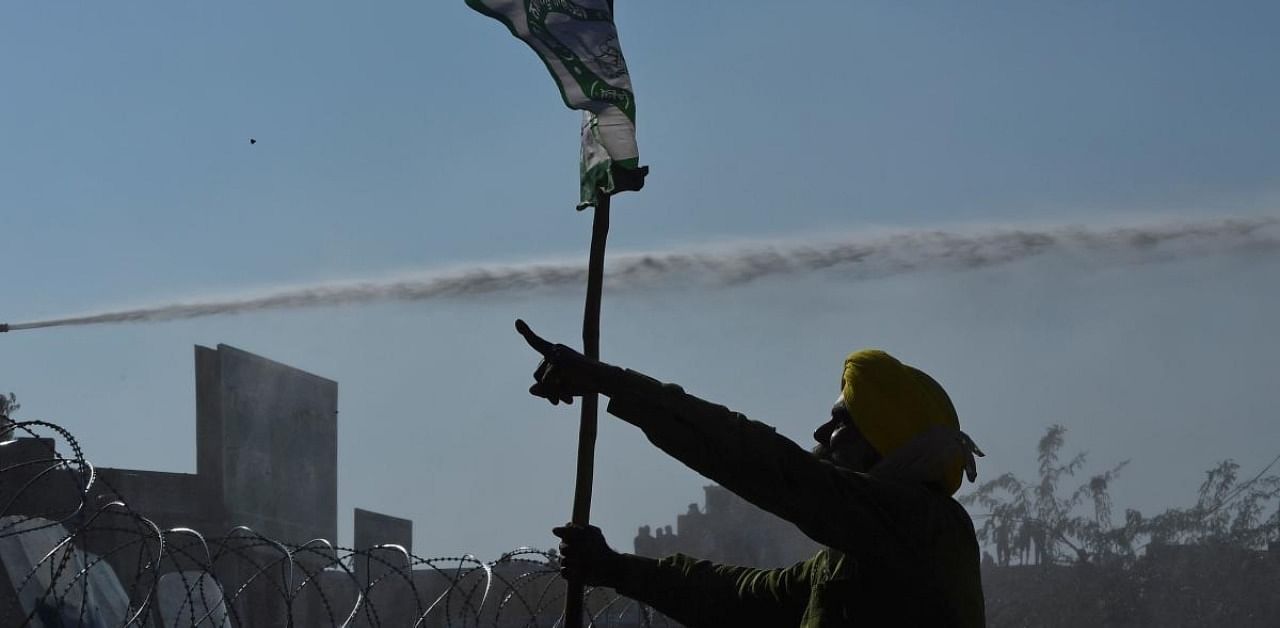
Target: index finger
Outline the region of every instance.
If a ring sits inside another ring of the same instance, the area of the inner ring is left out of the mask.
[[[549,357],[553,350],[555,345],[538,336],[522,319],[517,319],[515,323],[516,330],[521,334],[529,345],[536,351],[545,357]]]

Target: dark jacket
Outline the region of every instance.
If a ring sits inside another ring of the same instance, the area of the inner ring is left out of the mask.
[[[612,397],[607,411],[641,428],[652,443],[693,469],[763,509],[789,521],[826,548],[809,560],[784,569],[756,569],[714,564],[677,554],[660,560],[633,559],[615,589],[691,627],[742,626],[824,628],[843,626],[983,626],[985,622],[979,567],[979,552],[971,519],[956,500],[922,484],[901,483],[851,471],[819,459],[766,425],[637,373],[618,370],[604,391]]]

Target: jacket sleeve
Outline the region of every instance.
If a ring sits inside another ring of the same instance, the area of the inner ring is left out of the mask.
[[[691,628],[730,626],[797,626],[805,611],[810,590],[810,563],[800,563],[784,569],[756,569],[717,564],[678,554],[658,560],[627,555],[628,567],[614,588],[621,594],[649,605],[665,615]]]
[[[894,482],[843,469],[819,459],[767,425],[749,419],[736,412],[685,393],[679,386],[661,383],[637,372],[617,370],[606,392],[611,398],[608,412],[641,428],[650,441],[668,454],[759,507],[797,525],[807,536],[824,545],[883,559],[910,572],[923,563],[917,553],[929,514],[929,500],[924,488]]]

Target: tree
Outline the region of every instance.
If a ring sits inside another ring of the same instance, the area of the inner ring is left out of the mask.
[[[1280,509],[1271,503],[1280,500],[1280,476],[1266,474],[1280,461],[1279,456],[1252,478],[1243,482],[1239,481],[1239,465],[1233,460],[1225,460],[1206,472],[1206,477],[1199,489],[1196,503],[1189,508],[1172,508],[1147,520],[1135,512],[1133,526],[1147,536],[1150,543],[1167,544],[1224,546],[1245,549],[1264,549],[1270,541],[1280,540]]]
[[[1085,464],[1085,453],[1079,453],[1064,463],[1059,458],[1067,429],[1053,424],[1037,445],[1039,465],[1037,482],[1026,482],[1008,472],[982,485],[959,501],[987,510],[975,516],[983,522],[977,531],[979,540],[994,547],[999,565],[1089,562],[1135,559],[1149,544],[1210,545],[1259,550],[1280,539],[1280,476],[1267,474],[1280,462],[1280,455],[1249,480],[1240,482],[1238,463],[1228,458],[1207,471],[1194,505],[1184,508],[1171,508],[1150,518],[1135,509],[1126,509],[1122,524],[1114,525],[1109,486],[1129,461],[1122,462],[1105,472],[1092,477],[1067,493],[1061,493],[1062,484],[1075,476]],[[1079,512],[1090,505],[1092,513]]]
[[[20,408],[20,405],[17,401],[16,396],[12,393],[0,394],[0,416],[8,418]]]
[[[1104,473],[1094,476],[1065,495],[1058,495],[1061,484],[1078,473],[1086,461],[1086,453],[1078,453],[1065,463],[1061,461],[1059,454],[1065,440],[1066,427],[1053,424],[1038,443],[1038,477],[1036,482],[1026,482],[1008,472],[979,486],[976,490],[959,500],[966,505],[978,505],[989,511],[977,516],[984,520],[977,531],[979,540],[995,546],[997,564],[1008,565],[1015,561],[1022,564],[1064,563],[1084,561],[1104,548],[1098,547],[1097,538],[1111,530],[1111,501],[1108,490],[1110,483],[1129,462],[1125,460]],[[1092,516],[1079,515],[1075,512],[1087,500],[1093,504]]]
[[[1083,453],[1061,460],[1065,429],[1055,424],[1038,443],[1039,466],[1036,479],[1029,482],[1007,473],[981,485],[959,501],[986,511],[974,513],[979,540],[995,551],[999,565],[1040,565],[1034,568],[993,569],[985,574],[988,621],[994,626],[1274,625],[1280,614],[1280,599],[1274,595],[1275,551],[1260,552],[1280,539],[1280,476],[1270,473],[1280,462],[1280,456],[1243,482],[1237,462],[1226,459],[1208,470],[1191,507],[1171,508],[1151,517],[1129,508],[1118,523],[1114,521],[1109,486],[1126,464],[1122,463],[1071,488],[1086,459]]]

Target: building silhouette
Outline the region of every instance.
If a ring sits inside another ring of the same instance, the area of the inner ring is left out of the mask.
[[[654,528],[641,526],[634,541],[634,553],[656,559],[676,552],[720,563],[754,567],[783,567],[809,558],[820,549],[819,545],[800,532],[794,525],[747,502],[723,487],[712,485],[704,487],[704,506],[690,503],[686,512],[677,516],[674,529],[670,525]]]

